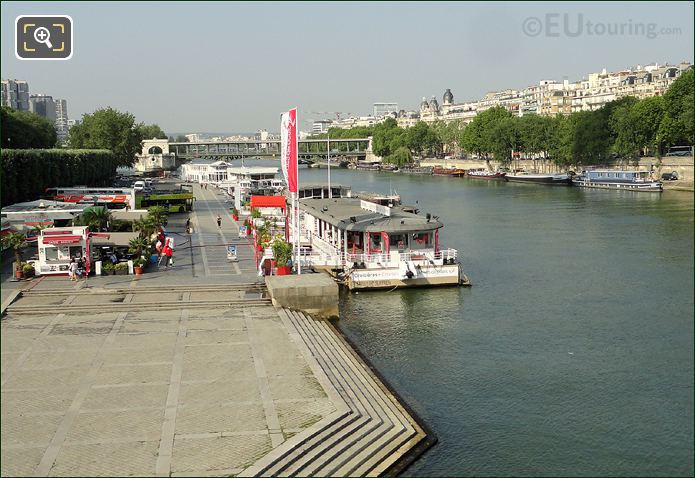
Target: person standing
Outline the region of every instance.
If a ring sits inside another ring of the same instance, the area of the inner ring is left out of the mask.
[[[221,228],[221,217],[218,213],[216,220],[218,227],[219,228]]]
[[[174,247],[173,239],[171,237],[167,237],[165,241],[164,246],[162,250],[163,253],[166,258],[166,262],[165,267],[167,268],[174,265],[173,257],[173,253]]]
[[[74,258],[71,258],[70,265],[69,263],[68,270],[68,274],[70,278],[71,281],[75,281],[76,279],[77,264]]]

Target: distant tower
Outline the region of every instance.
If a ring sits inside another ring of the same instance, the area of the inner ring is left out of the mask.
[[[453,95],[450,89],[446,89],[446,90],[443,96],[443,105],[448,106],[452,104],[454,100]]]
[[[429,111],[430,107],[430,106],[425,97],[423,97],[421,102],[420,107],[421,112],[425,112]]]
[[[430,110],[435,114],[439,112],[439,105],[437,101],[435,96],[432,96],[432,97],[429,104]]]

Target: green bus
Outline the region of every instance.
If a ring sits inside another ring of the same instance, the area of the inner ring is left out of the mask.
[[[169,191],[158,191],[148,194],[136,194],[136,208],[141,209],[146,209],[152,206],[161,206],[167,209],[168,213],[176,213],[192,211],[193,209],[194,196],[192,192],[184,191],[179,191],[175,192]]]

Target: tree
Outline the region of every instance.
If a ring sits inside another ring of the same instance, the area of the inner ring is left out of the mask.
[[[403,141],[402,141],[404,130],[398,127],[395,119],[391,118],[388,118],[384,121],[373,128],[372,146],[373,152],[379,156],[386,157],[388,156],[399,147],[404,145]]]
[[[634,109],[638,102],[637,98],[631,97],[625,97],[606,105],[610,110],[610,115],[608,119],[608,125],[612,135],[613,143],[611,149],[621,157],[630,158],[638,157],[641,144],[637,138]]]
[[[150,206],[148,210],[147,218],[152,221],[153,224],[158,228],[162,226],[165,222],[167,217],[167,209],[162,206]]]
[[[656,155],[660,156],[660,152],[658,140],[658,134],[664,114],[664,110],[663,97],[647,97],[639,102],[632,108],[632,122],[635,129],[635,139],[639,146],[653,151]]]
[[[175,142],[189,142],[189,139],[184,135],[178,135],[175,140]]]
[[[494,136],[500,132],[495,126],[503,119],[512,117],[511,113],[501,107],[495,107],[486,110],[477,115],[469,125],[465,127],[462,134],[460,143],[463,149],[479,156],[486,156],[491,153],[493,153],[493,149],[498,149],[498,154],[500,153],[499,148],[499,144]]]
[[[26,237],[23,233],[12,232],[2,238],[2,242],[3,248],[8,248],[13,249],[15,256],[15,270],[19,270],[21,266],[22,260],[22,253],[23,249],[27,247]]]
[[[442,142],[441,141],[436,134],[426,123],[419,121],[413,126],[405,130],[405,141],[406,145],[412,152],[416,153],[420,156],[425,152],[435,154],[441,151]]]
[[[9,148],[21,149],[32,148],[51,148],[55,146],[57,141],[57,135],[53,124],[46,119],[34,113],[14,110],[8,107],[2,106],[0,122],[2,126],[2,148]]]
[[[141,148],[142,133],[132,114],[128,113],[123,113],[109,107],[98,110],[91,114],[84,114],[80,123],[72,127],[69,132],[69,143],[72,148],[97,148],[110,149],[116,157],[120,165],[131,166],[135,160],[135,156]]]
[[[384,158],[384,162],[397,165],[399,167],[401,167],[412,162],[412,156],[411,152],[407,147],[401,146],[390,155]]]
[[[86,226],[93,230],[99,231],[103,230],[107,230],[109,224],[112,218],[111,212],[107,208],[99,206],[100,207],[91,207],[84,211],[82,215],[82,220]]]
[[[500,118],[498,121],[489,124],[487,136],[489,136],[488,143],[489,151],[493,153],[495,159],[504,163],[511,162],[512,152],[521,150],[522,144],[522,137],[519,122],[517,117],[508,116]]]
[[[694,73],[691,68],[681,74],[671,85],[663,96],[663,102],[664,116],[661,122],[659,130],[657,134],[658,142],[663,146],[667,147],[673,145],[684,144],[693,145],[694,104]]]
[[[138,126],[138,127],[143,139],[167,139],[167,135],[157,124],[147,125],[142,124]]]

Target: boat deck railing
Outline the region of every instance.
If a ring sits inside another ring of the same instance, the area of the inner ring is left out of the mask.
[[[438,262],[456,262],[458,253],[456,249],[441,249],[437,251],[433,249],[413,250],[400,252],[396,251],[385,253],[375,251],[368,253],[361,252],[357,253],[347,252],[340,250],[336,246],[314,234],[310,234],[311,252],[304,252],[301,257],[302,265],[334,266],[339,267],[357,264],[367,267],[379,267],[388,266],[397,267],[401,262],[425,263]]]

